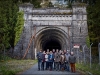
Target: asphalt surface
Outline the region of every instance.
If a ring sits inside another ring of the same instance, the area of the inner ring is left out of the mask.
[[[42,71],[38,71],[38,64],[33,65],[35,66],[31,66],[33,67],[21,73],[20,75],[81,75],[81,74],[77,72],[75,73],[70,72],[66,71],[52,71],[46,70]]]

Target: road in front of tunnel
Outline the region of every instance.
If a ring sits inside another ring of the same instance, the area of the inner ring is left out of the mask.
[[[38,64],[33,65],[35,66],[31,66],[33,67],[19,74],[20,75],[82,75],[80,73],[76,72],[74,73],[66,71],[54,71],[56,70],[52,71],[46,70],[42,71],[38,71]]]

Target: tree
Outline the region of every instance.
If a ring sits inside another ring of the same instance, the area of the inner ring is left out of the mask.
[[[47,8],[49,5],[49,1],[47,0],[48,1],[44,1],[44,2],[40,4],[42,8]]]
[[[19,13],[18,11],[17,22],[15,28],[15,40],[14,45],[18,44],[17,43],[20,39],[20,37],[22,33],[24,25],[24,17],[23,19],[24,14],[21,10]]]
[[[16,14],[18,10],[18,7],[16,2],[15,4],[16,0],[12,0],[6,1],[0,0],[0,49],[2,52],[2,45],[6,46],[5,47],[5,48],[9,48],[11,46],[9,45],[14,46],[14,36],[15,32],[14,34],[14,29],[16,22]]]
[[[49,2],[48,7],[53,7],[55,6],[51,3],[53,2]]]
[[[40,8],[41,7],[40,2],[41,4],[41,0],[32,0],[31,2],[34,6],[34,8]]]
[[[95,5],[89,5],[87,10],[88,12],[88,22],[89,30],[89,34],[91,42],[94,42],[96,46],[98,43],[99,41],[100,43],[100,35],[98,31],[100,30],[100,25],[99,20],[100,22],[100,16],[99,18],[100,14],[99,11],[100,13],[99,7],[100,9],[99,3],[100,1],[98,0],[97,1]]]

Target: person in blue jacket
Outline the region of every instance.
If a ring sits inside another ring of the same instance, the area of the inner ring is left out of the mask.
[[[51,50],[48,58],[49,60],[49,64],[50,72],[53,68],[53,62],[54,56],[52,52]]]

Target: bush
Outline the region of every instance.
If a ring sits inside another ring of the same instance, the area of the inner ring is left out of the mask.
[[[7,60],[11,60],[12,58],[6,55],[4,56],[2,53],[0,56],[0,62],[6,61]]]
[[[2,75],[15,75],[17,73],[15,71],[9,70],[2,70]]]

